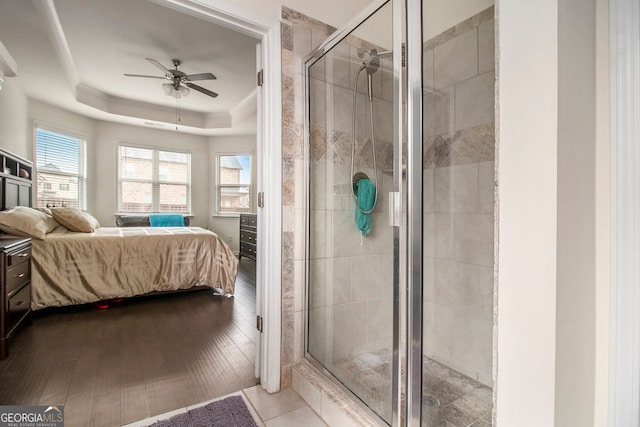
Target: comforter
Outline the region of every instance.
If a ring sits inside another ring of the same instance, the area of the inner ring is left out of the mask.
[[[100,228],[92,233],[76,233],[59,226],[43,240],[32,240],[32,308],[36,310],[48,307],[80,304],[115,298],[122,298],[162,291],[172,291],[204,286],[218,289],[227,294],[233,294],[238,261],[228,245],[213,232],[197,227],[160,227]]]

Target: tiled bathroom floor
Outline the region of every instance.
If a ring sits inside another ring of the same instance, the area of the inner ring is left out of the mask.
[[[218,400],[233,395],[242,396],[258,427],[298,427],[303,424],[307,427],[328,427],[321,419],[293,389],[285,389],[275,394],[268,394],[259,385],[213,400]],[[129,424],[123,427],[146,427],[157,421],[167,419],[177,414],[209,403],[210,401],[180,409]]]
[[[492,427],[492,390],[476,381],[459,373],[432,359],[424,358],[423,373],[423,427]],[[363,353],[352,359],[334,365],[334,372],[342,378],[350,378],[349,388],[368,402],[379,402],[369,406],[387,419],[390,419],[391,377],[391,353],[388,348],[376,351]],[[308,427],[323,427],[327,425],[292,388],[271,395],[267,393],[258,385],[236,393],[242,396],[260,427],[284,427],[304,425]],[[136,427],[147,426],[160,419],[165,419],[190,407],[128,425],[127,427]],[[429,405],[434,401],[428,397],[436,398],[440,405]]]
[[[433,360],[425,357],[423,363],[423,426],[454,427],[486,427],[492,425],[492,389]],[[335,364],[333,370],[336,376],[342,379],[351,390],[369,404],[371,408],[386,419],[390,419],[391,379],[391,351],[387,348],[376,351],[363,353],[354,358]],[[428,395],[438,400],[439,405],[433,405],[434,401],[427,398]]]

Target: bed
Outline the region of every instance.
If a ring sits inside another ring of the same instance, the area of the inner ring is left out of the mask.
[[[31,281],[32,309],[74,305],[161,292],[172,292],[198,288],[212,288],[221,294],[232,295],[234,291],[238,260],[226,243],[213,232],[197,227],[137,227],[121,228],[101,227],[96,218],[85,211],[68,207],[31,208],[31,163],[5,153],[0,148],[0,164],[6,164],[0,176],[0,231],[11,235],[31,237]],[[133,217],[126,221],[126,225],[133,225],[139,218]],[[142,223],[149,226],[148,216]]]
[[[43,240],[32,239],[32,308],[36,310],[44,308],[88,303],[116,298],[123,298],[159,292],[175,291],[208,286],[224,294],[233,294],[238,262],[230,248],[213,232],[197,227],[137,227],[121,228],[103,227],[89,233],[72,232],[61,226],[45,236]]]

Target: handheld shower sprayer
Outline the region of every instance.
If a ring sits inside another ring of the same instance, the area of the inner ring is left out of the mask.
[[[369,101],[372,102],[373,98],[373,94],[372,77],[375,72],[379,70],[380,64],[380,58],[377,52],[377,49],[374,48],[369,51],[362,49],[358,49],[358,56],[363,59],[365,55],[369,55],[363,62],[360,70],[358,71],[366,70],[367,74],[368,93]]]
[[[359,212],[366,214],[373,212],[377,203],[378,193],[380,190],[378,179],[378,168],[376,156],[376,142],[374,124],[373,93],[372,76],[379,70],[381,63],[381,57],[391,55],[393,52],[389,50],[380,52],[376,49],[367,50],[362,48],[357,51],[358,57],[363,58],[363,62],[357,73],[353,93],[352,149],[351,152],[351,173],[353,184],[351,187],[353,199]],[[371,209],[363,209],[358,203],[357,197],[354,188],[357,187],[357,182],[367,175],[360,173],[354,175],[355,167],[356,126],[357,94],[358,82],[360,74],[365,69],[367,73],[369,117],[370,127],[370,138],[372,145],[373,170],[376,193]]]

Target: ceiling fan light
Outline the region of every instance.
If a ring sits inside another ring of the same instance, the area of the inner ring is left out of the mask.
[[[163,89],[166,95],[171,96],[173,91],[174,91],[173,85],[170,83],[165,83],[163,84],[162,85]]]
[[[190,89],[188,87],[184,86],[180,86],[180,87],[179,91],[182,96],[185,97],[190,93]]]

